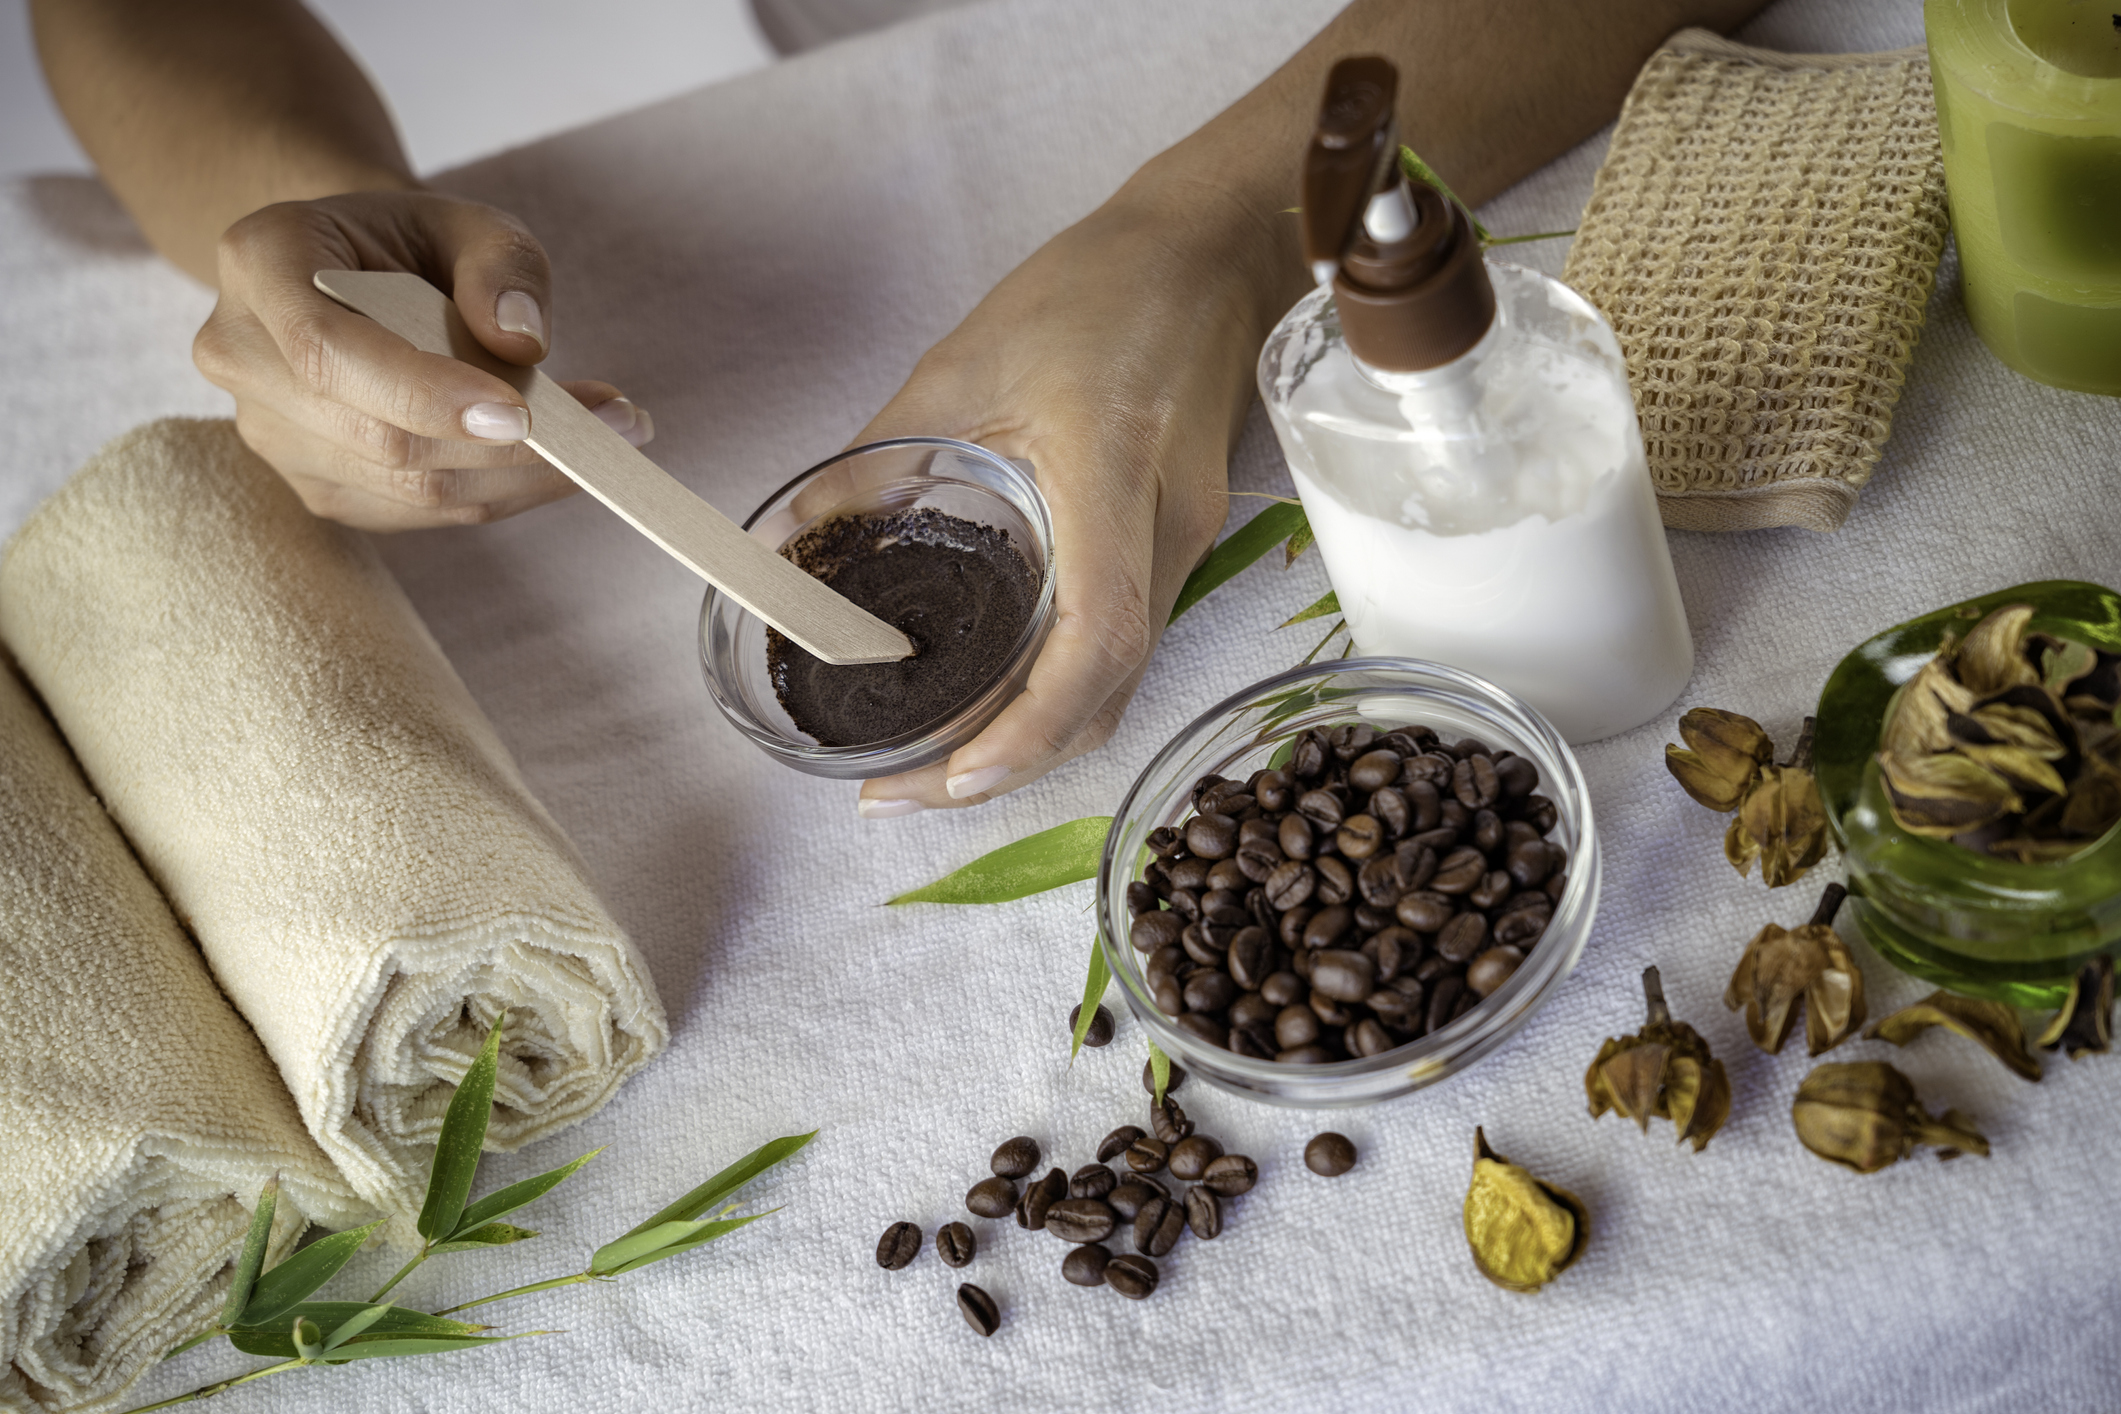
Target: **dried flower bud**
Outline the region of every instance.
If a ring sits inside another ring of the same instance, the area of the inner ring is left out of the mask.
[[[1975,830],[2024,809],[2023,801],[2007,780],[1985,766],[1954,751],[1924,756],[1880,755],[1881,775],[1894,820],[1909,833],[1943,840]]]
[[[1481,1129],[1476,1129],[1475,1163],[1463,1210],[1464,1228],[1476,1268],[1492,1282],[1508,1290],[1533,1293],[1577,1260],[1589,1236],[1589,1215],[1582,1201],[1567,1191],[1541,1181],[1491,1150]]]
[[[1754,858],[1760,859],[1762,882],[1772,889],[1797,881],[1826,854],[1829,824],[1816,780],[1806,766],[1764,766],[1759,779],[1739,807],[1725,838],[1726,859],[1744,876]]]
[[[1672,1120],[1681,1142],[1691,1140],[1698,1153],[1729,1116],[1730,1088],[1722,1063],[1712,1058],[1706,1043],[1690,1026],[1671,1020],[1657,967],[1646,968],[1642,977],[1647,1006],[1647,1021],[1640,1033],[1606,1040],[1585,1075],[1590,1114],[1595,1120],[1610,1108],[1635,1121],[1645,1133],[1652,1116]]]
[[[2046,1051],[2065,1046],[2072,1061],[2087,1052],[2107,1053],[2111,1044],[2111,1020],[2114,996],[2114,965],[2111,956],[2103,954],[2082,966],[2073,981],[2067,999],[2037,1043]]]
[[[2043,1073],[2039,1061],[2026,1052],[2023,1032],[2017,1010],[2001,1002],[1966,997],[1939,991],[1896,1012],[1871,1026],[1864,1035],[1903,1046],[1929,1027],[1940,1027],[1978,1043],[2023,1078],[2037,1082]]]
[[[1949,725],[1952,718],[1973,712],[1976,698],[1952,676],[1944,654],[1931,659],[1899,692],[1889,708],[1880,747],[1887,754],[1912,756],[1950,750],[1954,740]]]
[[[1978,697],[1993,695],[2015,686],[2040,684],[2040,676],[2025,655],[2026,632],[2035,611],[2031,605],[2015,604],[1996,609],[1983,619],[1958,646],[1953,665],[1958,680]]]
[[[1841,884],[1829,884],[1810,922],[1790,931],[1770,923],[1748,945],[1726,991],[1725,1004],[1730,1010],[1744,1009],[1748,1032],[1758,1047],[1778,1054],[1795,1022],[1797,1001],[1805,1002],[1808,1051],[1815,1056],[1835,1047],[1863,1023],[1866,1013],[1862,972],[1832,922],[1847,893]]]
[[[1890,1165],[1924,1144],[1943,1148],[1940,1158],[1952,1158],[1965,1151],[1987,1157],[1989,1144],[1956,1109],[1935,1118],[1925,1113],[1908,1078],[1886,1063],[1869,1061],[1818,1065],[1800,1084],[1791,1113],[1800,1142],[1820,1157],[1865,1174]]]
[[[1756,722],[1737,713],[1697,707],[1682,715],[1678,730],[1690,750],[1667,744],[1666,763],[1669,771],[1695,801],[1720,813],[1735,809],[1756,780],[1760,768],[1772,759],[1772,742]]]

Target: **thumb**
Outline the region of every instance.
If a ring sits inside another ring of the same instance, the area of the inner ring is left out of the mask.
[[[459,202],[436,230],[436,264],[450,273],[453,299],[472,333],[490,352],[514,364],[537,364],[550,349],[550,266],[541,244],[516,217],[487,205]]]

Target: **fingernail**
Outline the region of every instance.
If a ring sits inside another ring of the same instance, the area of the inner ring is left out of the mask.
[[[526,409],[512,405],[495,403],[478,403],[466,409],[462,421],[467,434],[480,439],[499,442],[517,442],[527,438],[529,431],[529,416]]]
[[[1011,768],[1005,765],[996,765],[963,773],[949,777],[946,782],[947,793],[954,799],[962,799],[984,792],[1001,783],[1010,774]]]
[[[926,808],[921,802],[911,799],[875,799],[863,797],[857,801],[858,814],[865,819],[879,819],[894,818],[920,812]]]
[[[543,313],[534,299],[521,291],[507,291],[497,298],[495,316],[498,327],[504,331],[525,334],[536,340],[542,352],[548,347]]]
[[[615,397],[597,406],[593,411],[600,420],[626,438],[631,445],[639,447],[653,437],[652,423],[646,413],[625,397]]]

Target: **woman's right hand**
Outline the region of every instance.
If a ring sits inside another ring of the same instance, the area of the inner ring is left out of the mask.
[[[575,485],[524,446],[530,415],[522,397],[505,382],[462,361],[422,352],[371,320],[342,307],[313,287],[318,269],[402,271],[420,275],[453,297],[472,334],[497,357],[520,366],[538,363],[550,348],[550,269],[539,243],[514,216],[480,204],[417,190],[383,190],[266,206],[230,225],[218,245],[219,303],[194,341],[194,360],[208,379],[235,396],[237,429],[247,444],[284,476],[313,513],[373,531],[495,520],[570,493]],[[580,380],[562,386],[638,447],[653,435],[650,417],[607,383]]]

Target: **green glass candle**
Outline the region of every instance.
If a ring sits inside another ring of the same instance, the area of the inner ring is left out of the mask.
[[[1925,20],[1954,233],[1960,253],[1966,303],[1973,324],[1989,347],[2012,368],[2053,386],[2121,396],[2121,16],[2110,0],[1925,0]]]
[[[2044,581],[2008,589],[1909,620],[1861,644],[1838,665],[1823,691],[1817,711],[1814,766],[1829,818],[1846,857],[1853,912],[1864,937],[1888,962],[1953,990],[2032,1007],[2059,1006],[2077,969],[2095,953],[2121,954],[2121,824],[2063,861],[2025,864],[1909,833],[1894,823],[1875,760],[1886,715],[1897,691],[1935,655],[1949,631],[1962,634],[1996,608],[2023,602],[2036,608],[2029,628],[2121,653],[2121,593],[2077,581]]]

